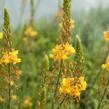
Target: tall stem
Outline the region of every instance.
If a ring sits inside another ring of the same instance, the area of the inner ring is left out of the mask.
[[[10,23],[10,17],[7,9],[5,7],[4,12],[4,23],[3,28],[4,34],[5,44],[5,48],[7,51],[9,56],[9,54],[10,50],[11,52],[12,44],[12,35]],[[9,79],[9,83],[8,96],[9,96],[8,101],[8,109],[11,109],[11,97],[10,99],[11,95],[11,87],[10,83],[11,73],[11,64],[9,63],[7,67],[8,69]]]
[[[58,87],[61,74],[62,68],[62,61],[60,65],[60,69],[57,79],[57,81],[55,90],[54,97],[54,99],[57,94],[57,91]]]
[[[62,67],[63,61],[61,61],[60,68],[60,70],[57,77],[57,80],[54,93],[53,100],[51,107],[51,109],[55,109],[54,108],[55,97],[57,96],[57,93],[59,82],[62,70]]]
[[[11,74],[10,69],[11,65],[9,63],[8,67],[9,79],[9,94],[8,92],[9,100],[9,104],[8,105],[9,109],[11,109],[11,98],[10,100],[11,96],[11,91],[10,80]]]
[[[31,0],[31,14],[30,25],[33,26],[34,26],[34,23],[35,13],[34,0]]]
[[[109,85],[109,79],[108,81],[103,94],[99,103],[97,109],[100,109],[100,107],[105,96],[107,89]]]

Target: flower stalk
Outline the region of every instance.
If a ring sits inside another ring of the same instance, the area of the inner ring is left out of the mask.
[[[6,45],[5,43],[6,49],[9,55],[9,52],[11,52],[12,44],[12,36],[10,23],[10,19],[7,9],[4,9],[4,26],[3,30],[4,30],[5,41]],[[11,96],[11,88],[10,83],[11,73],[11,69],[10,71],[11,67],[11,65],[9,62],[8,66],[9,80],[9,89],[8,93],[9,99],[8,97],[9,103],[8,101],[9,105],[8,103],[8,108],[11,109],[11,98],[10,100]]]
[[[74,23],[72,19],[71,21],[71,12],[70,14],[71,10],[70,11],[71,7],[71,0],[64,0],[63,3],[63,15],[61,25],[60,23],[61,29],[61,42],[64,43],[69,42],[71,38],[71,29],[72,29],[74,25],[72,24]]]
[[[40,98],[39,105],[40,103],[39,108],[40,109],[45,109],[46,108],[47,96],[48,85],[47,82],[47,73],[49,70],[49,59],[47,55],[45,55],[43,60],[42,67],[42,73],[43,71],[41,78],[42,82],[41,80],[42,85],[41,83],[40,93],[39,94]]]
[[[98,105],[97,109],[100,109],[102,103],[106,93],[109,85],[109,79],[107,83],[107,84],[104,90],[104,92]]]
[[[57,109],[61,109],[60,108],[64,102],[67,97],[67,93],[62,100],[57,108]]]
[[[30,24],[33,28],[34,27],[34,23],[35,15],[35,11],[34,0],[30,0],[31,8],[31,13]]]
[[[84,60],[85,60],[82,47],[81,40],[79,36],[77,34],[76,39],[77,39],[76,46],[76,60],[78,72],[82,74],[84,71],[83,72],[84,68]]]
[[[54,109],[54,105],[56,96],[57,96],[57,92],[58,88],[61,75],[62,71],[63,60],[62,62],[61,60],[60,65],[60,70],[58,74],[55,87],[53,99],[51,107],[51,109]]]

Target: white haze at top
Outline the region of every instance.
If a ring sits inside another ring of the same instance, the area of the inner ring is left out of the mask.
[[[2,20],[3,22],[3,8],[6,7],[8,8],[11,18],[12,24],[15,28],[19,23],[21,19],[22,22],[23,23],[29,20],[30,10],[29,1],[31,0],[0,0],[0,24]],[[89,10],[93,8],[97,8],[100,4],[102,7],[106,7],[109,6],[109,0],[72,0],[72,13],[74,14],[78,14],[84,11],[85,12],[89,12]],[[57,10],[61,0],[35,0],[35,2],[39,1],[36,13],[36,18],[38,19],[44,17],[48,18],[49,17],[54,15]],[[23,4],[22,6],[22,1],[27,1]],[[21,15],[22,13],[22,17],[20,17]]]

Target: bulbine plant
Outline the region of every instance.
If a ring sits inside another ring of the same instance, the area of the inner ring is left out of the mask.
[[[37,49],[35,47],[35,42],[37,38],[38,33],[35,28],[35,12],[36,14],[35,7],[35,0],[29,0],[30,2],[30,18],[29,22],[25,27],[23,33],[23,39],[25,46],[31,45],[30,46],[30,48],[28,47],[29,50],[33,49]]]
[[[101,75],[100,78],[100,85],[101,83],[100,87],[101,85],[103,89],[104,89],[98,104],[97,109],[101,109],[103,101],[107,93],[109,85],[109,78],[105,78],[109,76],[107,75],[109,74],[105,73],[109,71],[109,56],[108,55],[109,51],[107,49],[107,53],[105,54],[107,54],[105,63],[103,64],[102,65],[102,74],[99,75]],[[109,31],[105,31],[104,34],[104,38],[107,43],[109,40]],[[104,107],[105,107],[105,106],[104,105]]]
[[[35,26],[34,22],[35,24],[35,3],[34,5],[35,1],[34,0],[30,0],[30,5],[31,9],[30,12],[30,17],[29,26],[26,30],[25,32],[25,36],[32,37],[33,39],[36,35],[37,37],[37,31],[36,33],[34,26]]]
[[[102,22],[97,15],[101,15],[104,13],[100,10],[100,14],[94,13],[97,14],[93,16],[91,11],[91,16],[88,16],[87,19],[77,19],[78,23],[77,25],[75,23],[71,16],[71,0],[63,0],[62,5],[58,7],[59,9],[51,22],[41,19],[41,22],[37,22],[37,26],[35,23],[35,15],[36,11],[35,2],[37,1],[38,6],[41,0],[29,0],[30,6],[30,18],[26,26],[22,27],[22,34],[19,28],[16,29],[15,32],[12,32],[10,17],[7,8],[4,9],[4,21],[2,26],[0,29],[0,109],[109,109],[109,79],[108,75],[109,67],[109,30],[104,32],[104,39],[106,43],[100,39],[100,41],[94,39],[93,35],[98,35],[98,31],[100,33],[102,26],[99,25],[105,25],[107,20]],[[81,39],[78,35],[74,35],[78,30],[81,34]],[[93,27],[92,20],[96,18],[95,22],[99,22],[97,23]],[[108,14],[104,16],[101,18],[108,18]],[[23,0],[24,5],[28,0]],[[80,26],[78,27],[75,30],[75,26],[76,26]],[[86,37],[85,41],[83,36],[87,36]],[[62,2],[58,0],[59,4]],[[20,35],[23,37],[16,37]],[[104,58],[99,59],[100,56]],[[103,44],[107,45],[102,47]],[[21,10],[24,10],[23,6]],[[54,23],[53,21],[59,21]],[[36,25],[38,31],[36,31]],[[96,46],[100,44],[102,46]],[[106,53],[102,52],[106,50]],[[97,47],[102,49],[97,49]],[[55,36],[58,34],[58,37]],[[57,25],[58,22],[60,23]],[[22,58],[21,60],[20,55]],[[99,42],[102,41],[102,43]]]
[[[82,91],[86,90],[87,84],[84,78],[83,73],[83,64],[84,58],[82,52],[81,46],[81,42],[79,36],[77,36],[77,49],[75,50],[71,43],[71,30],[75,27],[74,20],[71,19],[71,0],[63,0],[63,6],[62,4],[63,10],[63,14],[61,22],[59,25],[60,27],[60,32],[59,41],[55,48],[52,49],[52,54],[50,54],[50,56],[53,60],[55,64],[54,70],[56,74],[57,78],[54,80],[56,81],[53,92],[54,92],[52,100],[51,109],[60,109],[61,105],[65,103],[64,101],[69,101],[70,99],[77,102],[80,100],[80,96]],[[57,99],[59,97],[60,99],[56,106],[56,103]],[[58,66],[58,70],[56,69],[57,64]],[[75,55],[75,59],[74,57]]]
[[[4,43],[3,42],[3,46],[5,47],[1,48],[0,61],[0,65],[1,71],[0,69],[1,74],[0,85],[1,86],[0,89],[2,90],[0,96],[2,98],[2,102],[6,102],[7,103],[2,107],[5,107],[4,109],[6,109],[6,104],[7,106],[7,109],[11,109],[13,108],[12,103],[13,101],[11,100],[16,100],[17,98],[17,94],[16,96],[18,88],[18,87],[17,83],[20,78],[21,74],[21,72],[19,68],[18,69],[17,64],[21,62],[21,60],[18,56],[18,50],[16,50],[13,48],[11,27],[10,24],[10,19],[7,9],[4,9],[4,18],[3,33],[1,33],[1,37]]]

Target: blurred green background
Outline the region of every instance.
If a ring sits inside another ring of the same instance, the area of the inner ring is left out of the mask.
[[[30,108],[33,109],[37,109],[37,107],[35,107],[36,101],[37,103],[36,99],[39,98],[39,94],[40,86],[42,81],[43,69],[43,62],[44,58],[43,58],[45,54],[49,55],[51,51],[51,50],[55,45],[56,44],[59,32],[59,17],[56,17],[55,15],[59,8],[58,5],[58,0],[56,3],[57,5],[53,5],[51,6],[50,4],[45,7],[40,7],[38,10],[39,12],[36,13],[36,17],[35,28],[38,33],[37,37],[33,40],[32,41],[25,44],[23,39],[24,31],[25,26],[28,24],[30,10],[28,9],[22,13],[19,11],[19,17],[18,17],[10,11],[14,9],[15,13],[17,12],[19,8],[15,8],[18,3],[17,4],[17,0],[14,0],[9,3],[7,2],[9,9],[10,16],[12,21],[13,31],[13,46],[17,49],[19,49],[20,53],[19,53],[22,60],[21,64],[19,65],[22,71],[21,82],[21,87],[19,92],[19,96],[21,99],[21,103],[25,96],[30,96],[34,105]],[[76,26],[72,33],[73,44],[75,47],[75,37],[78,33],[81,39],[85,57],[85,69],[84,74],[86,78],[88,85],[88,89],[83,93],[81,97],[81,101],[77,104],[71,104],[71,108],[69,109],[95,109],[97,108],[98,100],[100,99],[100,95],[97,94],[98,89],[98,85],[96,81],[98,81],[97,76],[98,74],[103,72],[100,71],[102,63],[104,63],[105,57],[106,59],[107,49],[107,43],[104,41],[103,36],[103,32],[108,29],[109,21],[109,8],[104,6],[108,6],[108,2],[104,3],[102,7],[97,1],[96,3],[97,5],[90,6],[89,5],[90,9],[86,8],[87,9],[83,8],[78,9],[80,5],[80,2],[75,3],[77,4],[72,4],[79,10],[73,11],[72,17],[75,21]],[[104,108],[101,107],[101,109],[109,109],[108,102],[109,97],[106,97],[104,103]],[[49,10],[53,11],[45,14],[41,13],[44,10],[48,12]],[[13,2],[15,2],[15,6],[11,7]],[[27,18],[20,16],[20,15],[24,15],[23,16],[27,15]],[[14,109],[19,109],[19,108],[15,106]],[[86,1],[82,1],[83,5]],[[2,20],[0,21],[1,25],[2,25]],[[50,101],[48,99],[48,105]],[[41,5],[41,2],[38,4]],[[54,9],[51,8],[54,6]],[[50,9],[46,8],[49,7]],[[26,22],[24,22],[25,20],[26,19]],[[47,1],[46,4],[48,3]],[[82,11],[80,10],[83,9]],[[21,18],[20,20],[18,19]]]

